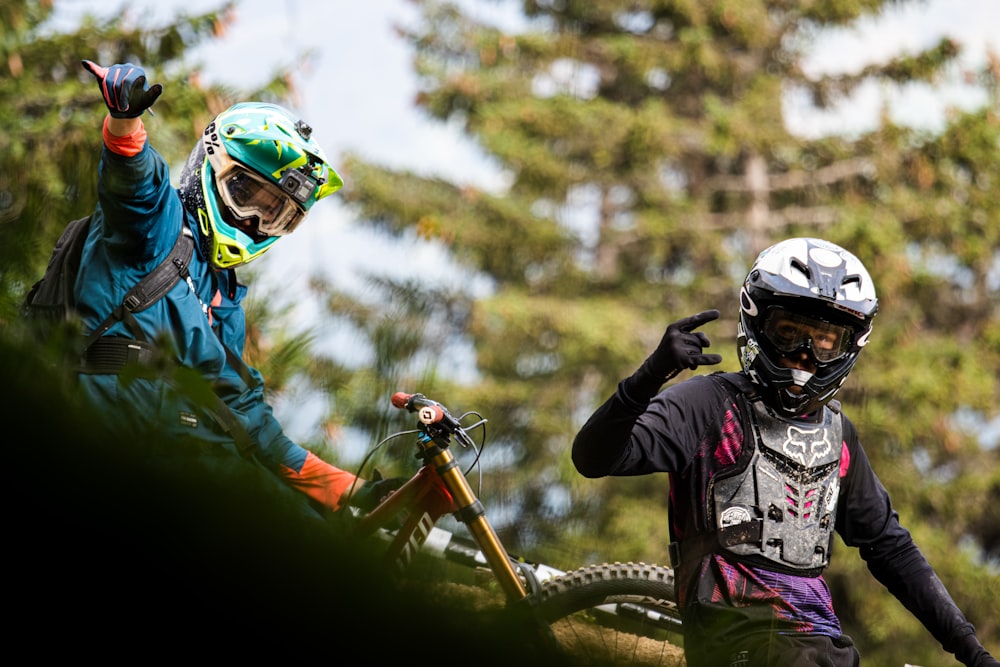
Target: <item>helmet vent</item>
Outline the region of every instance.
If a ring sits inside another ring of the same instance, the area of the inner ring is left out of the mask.
[[[807,279],[810,277],[811,273],[808,266],[804,264],[797,258],[792,257],[791,260],[791,266],[795,269],[802,273]]]

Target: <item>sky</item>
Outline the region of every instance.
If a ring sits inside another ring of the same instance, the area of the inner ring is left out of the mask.
[[[204,64],[204,78],[249,86],[264,81],[277,67],[294,62],[296,55],[309,49],[317,53],[314,67],[298,76],[300,95],[297,107],[334,163],[342,151],[356,152],[367,160],[393,168],[414,170],[497,191],[503,182],[495,166],[455,130],[425,118],[413,103],[417,89],[408,45],[392,31],[394,24],[413,24],[418,13],[407,0],[241,0],[234,23],[223,38],[195,51],[192,60]],[[885,21],[863,23],[859,31],[843,30],[821,41],[808,68],[813,72],[848,72],[901,51],[911,51],[931,45],[944,35],[955,36],[970,47],[971,63],[982,62],[988,47],[1000,53],[1000,0],[935,0],[916,3]],[[431,245],[387,249],[378,239],[357,229],[333,197],[314,208],[309,222],[256,262],[254,268],[280,282],[302,281],[317,269],[338,284],[357,287],[359,276],[371,268],[391,267],[405,275],[421,267],[441,266],[433,278],[447,281],[448,260]],[[806,112],[795,99],[785,103],[789,129],[807,136],[863,128],[874,124],[885,93],[874,86],[863,90],[847,109],[824,115]],[[127,6],[134,15],[159,24],[180,11],[194,14],[216,4],[206,0],[133,0],[125,3],[106,0],[55,0],[61,21],[71,25],[83,13],[107,15]],[[914,126],[939,127],[946,103],[982,104],[954,86],[945,95],[914,91],[895,101],[895,119]],[[479,18],[516,26],[516,2],[498,10],[497,3],[464,1]]]
[[[311,126],[335,167],[342,151],[357,153],[368,161],[396,169],[407,169],[497,191],[503,182],[497,168],[455,129],[425,118],[413,103],[417,90],[409,47],[393,30],[394,24],[412,25],[419,14],[408,0],[241,0],[234,23],[222,38],[192,52],[189,62],[202,64],[205,79],[249,87],[267,80],[274,71],[307,50],[315,52],[313,67],[297,74],[299,97],[294,107]],[[334,196],[316,204],[306,223],[250,266],[260,275],[255,285],[284,287],[304,292],[306,279],[318,272],[343,289],[359,290],[363,284],[359,277],[373,270],[399,277],[420,276],[422,281],[457,284],[468,280],[434,244],[392,245],[358,227]],[[947,34],[964,43],[970,49],[965,65],[982,64],[988,48],[1000,54],[1000,0],[929,0],[893,13],[890,19],[862,22],[856,30],[837,31],[818,42],[806,71],[848,73],[893,55],[930,46]],[[785,102],[786,121],[791,131],[810,136],[872,128],[888,93],[874,86],[862,90],[845,109],[829,114],[808,113],[800,102],[792,98]],[[179,12],[196,14],[223,3],[206,0],[56,0],[57,23],[71,28],[84,13],[107,16],[127,9],[136,17],[158,26]],[[918,127],[939,128],[947,105],[978,106],[984,102],[958,85],[939,91],[911,91],[900,97],[889,97],[895,121]],[[477,17],[506,26],[517,26],[516,3],[464,2]],[[349,347],[354,343],[335,332],[319,332],[318,339],[330,348]],[[309,322],[311,304],[301,304],[303,320]],[[150,126],[150,136],[155,145],[155,125]]]

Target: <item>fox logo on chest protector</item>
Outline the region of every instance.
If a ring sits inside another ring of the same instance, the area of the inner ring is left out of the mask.
[[[815,462],[825,458],[831,453],[832,443],[827,439],[828,435],[827,429],[820,428],[812,429],[804,429],[789,425],[787,429],[786,438],[781,447],[782,454],[805,467],[812,467]]]
[[[733,554],[771,561],[768,565],[785,571],[818,573],[828,562],[840,485],[839,473],[843,434],[841,416],[828,407],[823,409],[820,420],[814,424],[782,418],[773,414],[759,401],[747,401],[747,412],[754,442],[752,452],[744,466],[720,473],[711,487],[715,527],[720,545]]]

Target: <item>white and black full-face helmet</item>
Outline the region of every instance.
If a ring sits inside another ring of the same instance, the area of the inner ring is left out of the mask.
[[[838,245],[816,238],[792,238],[776,244],[760,253],[750,270],[741,289],[737,345],[741,367],[760,389],[766,403],[783,416],[796,417],[811,413],[831,400],[847,378],[869,338],[878,304],[872,279],[858,258]],[[778,361],[784,356],[799,355],[808,352],[817,369],[814,374],[782,366]]]

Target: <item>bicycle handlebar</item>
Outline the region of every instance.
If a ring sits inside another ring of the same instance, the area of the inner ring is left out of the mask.
[[[486,423],[486,419],[482,419],[476,424],[465,427],[461,425],[460,420],[453,417],[444,405],[427,397],[420,393],[408,393],[400,391],[393,394],[391,398],[392,405],[397,408],[417,413],[419,421],[426,426],[437,426],[449,434],[456,436],[463,446],[473,446],[473,442],[466,431]]]
[[[395,407],[413,412],[417,412],[419,420],[426,425],[441,424],[452,432],[461,428],[459,422],[450,414],[445,406],[440,403],[427,398],[421,393],[409,394],[402,392],[396,392],[391,399],[392,403]]]

